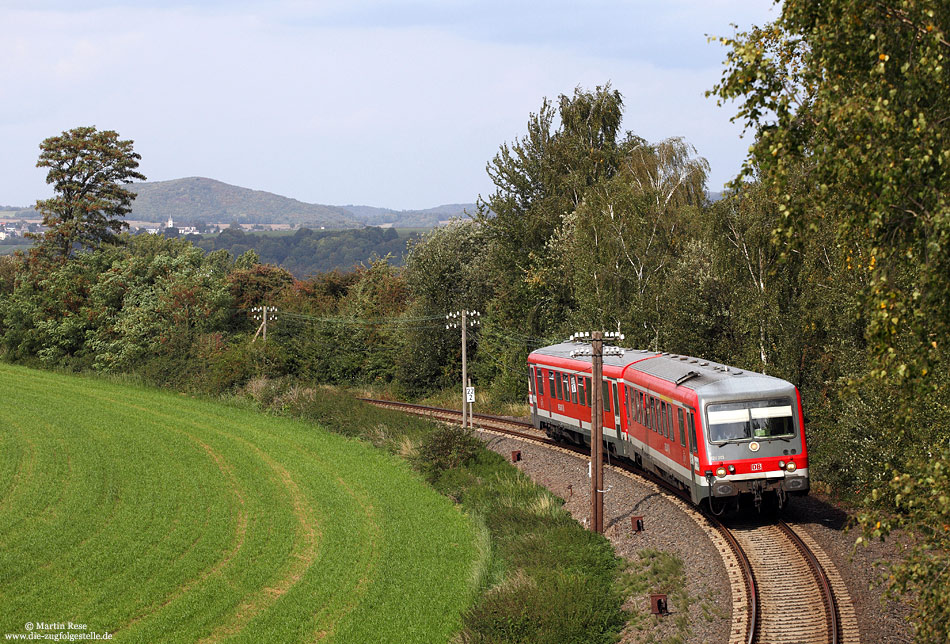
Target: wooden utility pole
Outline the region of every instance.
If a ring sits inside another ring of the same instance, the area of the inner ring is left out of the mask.
[[[252,341],[252,343],[256,341],[258,335],[262,335],[263,342],[266,343],[267,335],[267,330],[268,318],[272,321],[276,321],[276,307],[270,307],[266,306],[260,307],[255,307],[251,309],[254,319],[262,321]]]
[[[476,326],[480,324],[480,313],[476,311],[461,310],[446,315],[447,322],[446,329],[457,328],[461,324],[462,360],[462,427],[466,427],[471,424],[470,413],[468,413],[467,393],[466,389],[468,385],[467,368],[467,335],[466,333],[468,325]],[[468,316],[472,316],[470,321]]]
[[[592,373],[593,381],[591,435],[591,522],[590,530],[603,534],[603,430],[602,426],[603,412],[603,337],[601,332],[593,332],[591,336]]]
[[[467,427],[467,381],[467,356],[466,319],[467,311],[463,309],[461,312],[461,331],[462,353],[462,428]]]
[[[590,530],[603,534],[604,529],[603,522],[603,496],[605,492],[603,470],[603,402],[604,398],[603,361],[604,355],[623,356],[623,349],[611,346],[605,350],[603,344],[605,336],[612,340],[624,340],[624,335],[612,332],[605,333],[597,331],[592,333],[578,333],[571,336],[571,342],[590,342],[590,349],[582,349],[571,351],[571,357],[588,356],[592,357],[591,409],[590,468],[591,490]]]

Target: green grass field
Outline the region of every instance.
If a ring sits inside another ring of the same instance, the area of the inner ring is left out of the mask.
[[[423,484],[404,462],[362,442],[327,433],[308,424],[160,391],[0,364],[0,389],[6,398],[0,409],[0,633],[23,633],[25,622],[71,622],[86,624],[86,632],[113,633],[116,642],[447,642],[476,594],[479,549],[474,525],[451,502]]]

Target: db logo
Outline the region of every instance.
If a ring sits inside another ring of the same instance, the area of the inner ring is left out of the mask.
[[[762,471],[762,464],[760,463],[754,463],[750,466],[751,471]]]

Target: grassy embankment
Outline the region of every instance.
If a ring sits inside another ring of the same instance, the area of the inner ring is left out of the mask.
[[[405,463],[362,442],[345,439],[296,420],[268,417],[248,410],[147,389],[0,365],[0,387],[6,395],[0,418],[0,633],[19,633],[28,621],[84,622],[88,632],[114,632],[116,642],[203,641],[445,642],[461,627],[461,612],[471,603],[480,566],[485,566],[484,535],[448,500],[426,487]]]
[[[623,565],[607,540],[586,530],[563,509],[563,500],[539,486],[468,432],[368,406],[331,388],[305,389],[285,381],[252,380],[246,391],[262,409],[309,419],[339,433],[359,436],[386,450],[403,455],[421,471],[437,490],[458,502],[468,513],[481,519],[490,538],[491,554],[483,579],[484,592],[464,617],[464,641],[477,643],[556,642],[560,644],[613,642],[628,617],[621,609],[624,595]]]

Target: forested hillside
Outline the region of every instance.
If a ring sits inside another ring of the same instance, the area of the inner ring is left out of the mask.
[[[130,217],[135,220],[161,222],[167,221],[170,217],[179,221],[210,223],[277,223],[316,226],[331,226],[339,228],[356,227],[361,225],[349,212],[338,207],[307,203],[268,192],[248,189],[201,177],[190,177],[181,179],[133,184],[128,188],[137,194]]]
[[[369,226],[388,224],[399,227],[413,227],[432,228],[452,219],[468,218],[476,210],[475,204],[447,204],[441,206],[420,210],[399,210],[353,205],[343,206],[343,208],[350,212],[360,221]]]
[[[188,238],[194,245],[208,252],[223,250],[229,252],[232,257],[238,257],[249,251],[255,251],[261,263],[279,265],[300,279],[319,273],[337,270],[353,270],[357,265],[370,263],[374,259],[390,257],[390,262],[395,266],[402,266],[409,241],[418,238],[417,234],[401,235],[393,228],[368,227],[338,231],[318,231],[302,228],[291,234],[246,233],[236,228],[227,229],[215,236],[208,237],[192,236]]]

